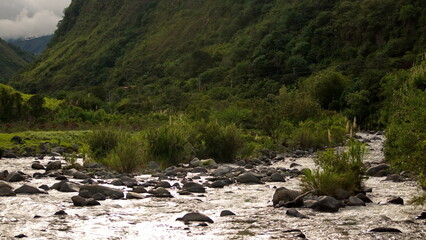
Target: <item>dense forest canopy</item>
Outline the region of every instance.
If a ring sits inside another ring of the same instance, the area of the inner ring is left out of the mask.
[[[92,102],[83,107],[100,106],[103,101],[114,105],[120,112],[155,111],[164,109],[185,110],[204,99],[225,100],[264,98],[271,94],[276,96],[284,85],[290,92],[294,89],[302,89],[318,100],[322,108],[344,112],[350,117],[357,117],[364,126],[380,126],[378,113],[383,100],[381,92],[381,79],[387,74],[398,69],[408,69],[420,61],[426,45],[426,2],[419,0],[354,0],[350,1],[324,0],[319,1],[307,0],[296,1],[288,0],[240,0],[236,1],[222,0],[209,1],[189,0],[144,0],[140,1],[120,0],[103,1],[99,0],[74,0],[65,11],[65,17],[60,23],[47,51],[10,83],[19,89],[31,93],[41,92],[55,94],[59,98],[76,97],[72,92],[86,96],[90,92]]]
[[[33,60],[35,58],[31,54],[24,51],[12,45],[5,42],[4,40],[0,39],[0,83],[10,79],[24,66]]]

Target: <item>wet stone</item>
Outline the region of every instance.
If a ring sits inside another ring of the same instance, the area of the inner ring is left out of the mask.
[[[24,185],[18,188],[14,191],[17,194],[46,194],[48,193],[44,190],[40,189],[36,187],[25,184]]]
[[[11,188],[5,187],[0,187],[0,197],[3,197],[16,196],[16,193],[14,191],[13,192]]]
[[[171,184],[169,182],[165,181],[161,181],[155,184],[157,185],[154,186],[158,187],[167,188],[171,188]]]
[[[148,192],[151,194],[155,197],[162,198],[171,198],[173,197],[169,191],[167,189],[163,188],[159,187],[161,188],[154,189]]]
[[[328,196],[320,196],[317,201],[313,204],[312,209],[321,212],[338,212],[338,211],[342,206],[342,202],[332,197]]]
[[[38,162],[34,162],[31,166],[32,169],[39,170],[44,170],[45,168],[43,165]]]
[[[97,193],[95,194],[91,197],[95,200],[101,201],[106,200],[106,197],[101,193]]]
[[[366,206],[364,201],[355,196],[350,196],[347,202],[348,207],[349,206]]]
[[[243,173],[237,177],[237,181],[241,183],[250,184],[263,184],[259,178],[251,173]]]
[[[285,182],[285,180],[283,176],[281,174],[277,173],[273,173],[270,177],[273,183],[274,182]]]
[[[10,172],[6,178],[6,181],[9,182],[19,182],[25,180],[25,177],[19,173],[17,172],[11,172],[11,174]]]
[[[193,182],[188,182],[183,185],[183,190],[185,190],[189,192],[196,193],[204,193],[206,192],[204,187],[200,184]]]
[[[142,186],[134,186],[132,190],[132,192],[139,193],[147,193],[148,191]]]
[[[27,238],[28,236],[24,234],[20,234],[13,237],[20,239],[21,238]]]
[[[393,233],[402,233],[399,229],[387,227],[379,227],[377,228],[376,228],[368,230],[368,232],[380,232],[384,233],[382,232]]]
[[[360,199],[366,203],[372,203],[372,200],[366,196],[366,195],[362,193],[359,193],[355,196]]]
[[[5,188],[13,189],[13,187],[6,182],[0,180],[0,188],[7,187]]]
[[[56,170],[61,169],[62,166],[61,161],[52,161],[54,162],[49,162],[46,167],[46,171]]]
[[[422,212],[423,213],[419,213],[421,214],[415,218],[421,220],[423,219],[426,219],[426,212]]]
[[[398,198],[393,198],[387,201],[389,202],[386,203],[393,204],[402,205],[404,204],[404,200],[400,197],[396,197]]]
[[[55,212],[54,216],[55,215],[56,216],[60,216],[69,215],[63,210],[62,210]]]
[[[126,199],[144,199],[145,197],[137,193],[129,192],[126,194]]]
[[[221,217],[228,216],[236,215],[236,214],[229,210],[223,210],[220,214]]]
[[[188,213],[183,216],[184,217],[178,218],[177,217],[176,221],[190,222],[203,222],[214,223],[214,221],[212,219],[205,215],[201,213],[196,212],[194,213]]]
[[[303,219],[308,219],[309,217],[301,213],[295,209],[289,209],[286,211],[286,215]]]

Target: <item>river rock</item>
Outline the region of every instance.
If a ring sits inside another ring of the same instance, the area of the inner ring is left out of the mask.
[[[244,174],[240,174],[237,178],[237,181],[241,183],[250,184],[263,184],[259,178],[251,173],[242,173]]]
[[[198,167],[194,167],[191,171],[193,173],[207,173],[208,171],[205,167],[201,166],[196,166]]]
[[[161,181],[157,183],[156,183],[155,187],[170,188],[171,188],[171,184],[169,182],[165,181]]]
[[[13,187],[6,182],[0,180],[0,188],[2,188],[7,187],[5,188],[13,189]]]
[[[184,217],[178,218],[177,217],[176,221],[182,221],[186,223],[189,222],[193,221],[196,222],[203,222],[214,223],[214,221],[212,219],[205,215],[197,212],[193,212],[195,213],[188,213],[183,216]]]
[[[74,183],[69,182],[65,182],[62,184],[61,185],[59,189],[60,192],[79,192],[79,185],[78,185]]]
[[[201,184],[193,182],[188,182],[184,184],[182,188],[185,192],[186,191],[194,193],[204,193],[206,192],[204,187]]]
[[[61,169],[62,166],[61,161],[51,161],[53,162],[49,162],[46,167],[46,171],[56,170]]]
[[[368,232],[381,232],[396,233],[402,233],[399,229],[387,227],[379,227],[377,228],[376,228],[368,230]]]
[[[90,199],[86,199],[86,206],[94,206],[101,205],[100,202],[99,202],[96,200],[92,198],[88,198]]]
[[[426,212],[422,212],[423,213],[419,213],[421,214],[415,218],[421,220],[423,219],[426,219]]]
[[[366,171],[366,175],[371,176],[379,176],[378,173],[384,170],[387,170],[391,167],[387,164],[381,164],[377,166],[371,167]]]
[[[277,173],[273,173],[270,177],[272,182],[285,182],[285,180],[283,176],[281,174]]]
[[[112,181],[111,184],[111,185],[118,186],[124,186],[124,184],[120,179],[116,179]]]
[[[73,178],[78,179],[88,179],[91,177],[86,174],[78,171],[73,174]]]
[[[19,182],[25,180],[25,177],[21,174],[18,172],[11,172],[11,174],[10,172],[6,178],[6,181],[9,182]]]
[[[340,188],[335,191],[335,195],[336,199],[341,200],[347,199],[351,196],[351,192],[348,191]]]
[[[309,217],[305,215],[300,213],[300,212],[295,209],[289,209],[286,211],[286,215],[287,215],[303,219],[308,219]]]
[[[228,166],[221,166],[219,167],[215,170],[213,171],[212,175],[216,177],[224,177],[224,176],[232,171],[232,168]]]
[[[0,187],[0,197],[16,196],[16,194],[14,191],[13,192],[11,188],[7,187]]]
[[[386,181],[400,182],[404,181],[404,178],[399,174],[392,174],[388,176],[387,176],[385,180]]]
[[[92,197],[94,200],[101,201],[106,200],[106,197],[101,193],[97,193],[92,196]]]
[[[214,168],[218,167],[218,165],[214,159],[203,159],[202,161],[201,159],[199,165],[206,166],[204,167]]]
[[[47,192],[46,191],[30,185],[24,184],[24,185],[18,188],[14,191],[17,194],[47,194]]]
[[[348,207],[349,206],[366,206],[365,202],[357,197],[355,196],[350,196],[347,202]]]
[[[9,174],[10,173],[6,170],[2,170],[4,171],[0,171],[0,180],[6,180],[6,179]]]
[[[162,198],[171,198],[173,197],[169,191],[167,189],[163,188],[159,187],[161,188],[157,188],[150,191],[148,192],[151,194],[155,197]]]
[[[214,188],[222,188],[228,184],[223,180],[217,180],[215,181],[209,185],[209,187]]]
[[[366,196],[366,195],[362,193],[359,193],[355,196],[360,199],[366,203],[372,203],[372,200]]]
[[[32,162],[31,168],[37,170],[43,170],[46,168],[39,162],[34,162],[33,164]]]
[[[78,195],[79,196],[75,196],[71,197],[72,203],[73,201],[74,206],[78,206],[83,207],[81,206],[86,206],[86,198],[84,198]]]
[[[313,205],[312,208],[314,210],[322,212],[338,212],[339,208],[340,208],[343,206],[342,202],[332,197],[328,196],[320,196]]]
[[[147,193],[148,191],[142,186],[134,186],[132,190],[132,192],[139,193]]]
[[[286,203],[295,200],[300,194],[301,196],[301,192],[296,191],[288,189],[284,187],[282,187],[277,189],[276,189],[275,193],[274,193],[272,201],[274,206],[276,206],[281,202],[282,202]]]
[[[50,189],[50,187],[44,184],[40,186],[39,187],[39,188],[45,190],[45,191],[49,191]]]
[[[395,197],[397,198],[393,198],[389,200],[388,201],[387,203],[400,205],[404,205],[404,200],[400,197]]]
[[[220,214],[221,217],[227,216],[236,215],[236,214],[229,210],[223,210]]]
[[[137,180],[133,178],[126,176],[119,177],[121,178],[119,179],[123,182],[124,186],[131,188],[134,186],[137,186],[138,184]]]
[[[126,195],[126,199],[142,199],[146,198],[144,196],[137,193],[132,192],[128,192]]]
[[[83,185],[80,187],[80,191],[85,190],[86,190],[89,192],[90,196],[92,196],[97,193],[101,193],[105,196],[114,199],[119,199],[124,197],[124,193],[120,190],[114,189],[108,187],[97,185]]]

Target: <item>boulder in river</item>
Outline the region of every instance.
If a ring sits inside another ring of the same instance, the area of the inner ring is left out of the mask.
[[[7,187],[0,187],[0,197],[3,197],[16,196],[16,194],[11,188]]]
[[[52,161],[48,163],[46,167],[46,171],[56,170],[61,169],[62,166],[61,161]]]
[[[10,172],[6,178],[6,181],[9,182],[19,182],[25,180],[25,177],[21,174],[18,172],[11,172],[11,174]]]
[[[46,191],[30,185],[24,184],[24,185],[18,188],[14,191],[17,194],[47,194],[47,192]]]
[[[236,214],[229,210],[223,210],[220,214],[221,217],[228,216],[236,215]]]
[[[295,209],[289,209],[286,211],[286,215],[287,215],[303,219],[308,219],[309,217],[301,213]]]
[[[244,173],[242,174],[241,174],[237,177],[237,181],[241,183],[250,184],[263,184],[259,178],[253,174],[251,173]]]
[[[126,195],[126,199],[144,199],[145,197],[137,193],[132,192],[128,192]]]
[[[379,176],[378,174],[382,171],[387,170],[391,167],[387,164],[381,164],[373,167],[371,167],[366,171],[366,175],[371,176]]]
[[[368,232],[380,232],[395,233],[402,233],[399,229],[387,227],[379,227],[377,228],[376,228],[368,230]]]
[[[404,205],[404,200],[400,197],[395,197],[397,198],[393,198],[389,200],[388,201],[387,203],[400,205]]]
[[[161,188],[157,188],[150,191],[148,192],[151,194],[155,197],[162,198],[171,198],[173,197],[169,191],[167,189],[163,188],[159,187]]]
[[[281,202],[282,202],[286,203],[295,200],[300,194],[301,196],[301,192],[296,191],[288,189],[284,187],[276,189],[275,193],[274,193],[272,201],[273,201],[273,205],[276,206]]]
[[[188,182],[183,185],[183,190],[186,191],[194,193],[204,193],[206,192],[204,187],[200,184],[195,182]]]
[[[366,206],[365,202],[357,197],[355,196],[350,196],[347,202],[348,207],[349,206]]]
[[[328,196],[320,196],[312,206],[311,208],[314,210],[322,212],[338,212],[339,209],[344,206],[343,205],[342,202],[332,197]]]
[[[201,213],[195,212],[193,213],[188,213],[183,216],[184,217],[178,218],[177,217],[176,221],[182,221],[186,223],[191,222],[203,222],[214,223],[214,222],[211,218]]]
[[[37,170],[43,170],[46,168],[39,162],[34,162],[33,164],[32,162],[31,168]]]
[[[7,187],[5,188],[13,189],[13,187],[6,182],[0,180],[0,188]]]
[[[86,190],[90,193],[89,194],[90,197],[97,193],[102,193],[104,196],[115,199],[119,199],[124,197],[124,193],[120,190],[115,189],[99,185],[83,185],[81,186],[80,187],[80,191]]]

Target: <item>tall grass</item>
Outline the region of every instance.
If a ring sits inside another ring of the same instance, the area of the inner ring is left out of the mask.
[[[194,131],[198,134],[192,139],[195,151],[195,155],[199,157],[205,157],[212,158],[219,162],[230,162],[234,161],[239,152],[243,149],[242,135],[238,128],[234,125],[223,126],[215,122],[205,124],[201,122],[196,125]]]
[[[351,139],[347,150],[345,151],[337,149],[328,149],[320,154],[316,160],[316,163],[320,168],[313,170],[305,170],[302,179],[302,189],[305,191],[309,191],[316,190],[319,194],[324,195],[335,196],[338,189],[343,189],[352,192],[356,190],[360,190],[362,186],[362,179],[365,172],[365,168],[363,162],[365,151],[365,146],[355,140]]]
[[[142,144],[140,140],[136,136],[132,136],[128,133],[121,135],[119,142],[115,148],[107,155],[106,160],[107,165],[113,169],[119,172],[123,173],[131,173],[141,169],[143,166],[144,160]]]
[[[120,139],[119,139],[122,132],[110,128],[101,129],[92,131],[91,133],[87,135],[87,139],[86,141],[89,146],[90,150],[90,155],[95,161],[99,162],[104,163],[105,158],[110,152],[112,150],[117,147]]]
[[[147,132],[145,136],[145,154],[146,160],[159,162],[162,167],[164,167],[177,164],[183,161],[185,157],[189,157],[190,149],[188,144],[188,140],[183,127],[179,126],[166,126],[158,129],[153,129]]]

